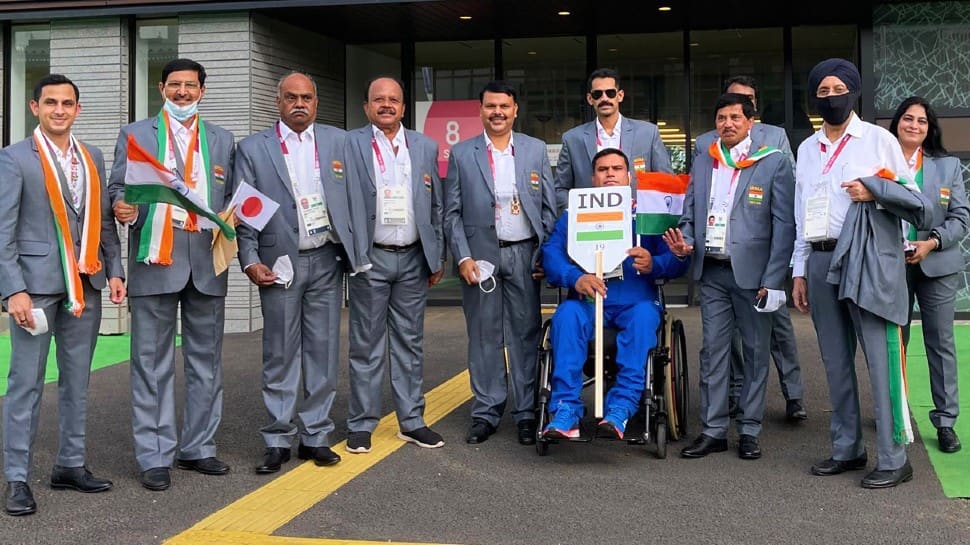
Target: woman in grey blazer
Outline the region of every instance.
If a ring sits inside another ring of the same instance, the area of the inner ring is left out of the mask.
[[[897,109],[889,129],[899,140],[904,156],[909,163],[911,172],[904,174],[914,176],[922,192],[929,197],[934,206],[935,227],[927,231],[910,230],[906,253],[907,276],[911,314],[914,300],[918,300],[923,324],[923,333],[930,373],[931,390],[935,408],[930,413],[930,419],[937,429],[938,445],[941,451],[951,453],[960,450],[961,445],[953,427],[959,412],[956,357],[953,328],[955,298],[965,266],[960,244],[967,233],[970,215],[960,161],[948,154],[942,143],[942,135],[934,110],[924,98],[913,96],[904,100]],[[909,326],[904,329],[904,343],[908,346]]]

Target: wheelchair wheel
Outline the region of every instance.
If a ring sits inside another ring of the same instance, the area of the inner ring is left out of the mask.
[[[549,404],[551,397],[551,375],[553,362],[552,357],[551,343],[549,339],[551,320],[547,320],[543,325],[538,355],[536,390],[537,436],[535,445],[537,454],[542,457],[548,454],[548,443],[541,436],[549,420]]]
[[[687,436],[688,424],[689,390],[689,378],[687,362],[687,351],[685,334],[682,321],[674,320],[671,327],[670,350],[670,367],[669,371],[673,380],[673,386],[674,404],[676,412],[676,437]]]
[[[659,459],[665,459],[667,455],[667,420],[665,415],[657,415],[655,428],[655,433],[654,437],[656,446],[655,456]]]

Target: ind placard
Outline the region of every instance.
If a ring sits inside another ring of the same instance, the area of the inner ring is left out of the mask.
[[[629,186],[574,189],[569,191],[568,212],[568,254],[581,268],[590,273],[596,273],[596,250],[603,250],[603,271],[610,271],[619,266],[627,257],[626,251],[633,246],[631,204],[631,191]]]

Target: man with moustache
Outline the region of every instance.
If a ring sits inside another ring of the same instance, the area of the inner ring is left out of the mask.
[[[656,345],[656,333],[661,321],[662,308],[659,302],[656,279],[680,277],[687,269],[691,261],[674,256],[658,235],[639,237],[637,246],[630,248],[618,274],[601,279],[583,270],[568,256],[568,210],[559,217],[552,233],[543,248],[544,270],[551,285],[569,289],[568,298],[559,304],[552,319],[551,339],[555,362],[551,380],[550,422],[543,431],[543,438],[564,439],[579,437],[579,423],[584,408],[581,396],[583,381],[583,367],[588,357],[588,342],[595,337],[594,305],[590,300],[598,293],[603,296],[604,327],[617,328],[616,381],[605,396],[606,415],[597,425],[602,434],[623,440],[627,422],[639,407],[645,384],[647,355]],[[629,160],[619,149],[607,148],[598,152],[593,159],[592,187],[630,186]]]
[[[472,422],[466,441],[471,444],[483,443],[496,430],[510,394],[512,398],[512,416],[517,425],[518,439],[521,444],[535,444],[537,430],[534,409],[536,364],[540,319],[539,280],[541,276],[540,247],[555,221],[555,198],[551,172],[544,142],[512,130],[517,113],[516,92],[507,82],[488,82],[480,94],[480,116],[485,130],[483,134],[456,144],[451,151],[445,185],[445,233],[462,281],[463,307],[468,335],[468,363],[473,393]]]
[[[133,412],[132,418],[136,460],[141,472],[140,483],[149,490],[162,491],[171,487],[170,468],[177,454],[177,467],[209,475],[225,475],[231,468],[216,457],[215,436],[222,414],[222,349],[227,273],[215,274],[212,255],[213,230],[201,223],[196,215],[172,204],[131,205],[123,201],[129,134],[146,150],[158,150],[158,161],[179,175],[211,210],[222,211],[231,199],[231,178],[235,146],[232,133],[204,120],[197,109],[205,93],[206,72],[202,65],[189,59],[175,59],[163,67],[159,89],[166,102],[156,116],[122,127],[116,146],[109,187],[116,218],[129,225],[129,297],[131,312],[131,381]],[[175,339],[178,314],[181,318],[181,348],[185,369],[185,405],[181,433],[177,432],[175,401]]]
[[[908,323],[909,307],[904,251],[905,231],[901,219],[923,230],[933,227],[933,206],[914,181],[905,179],[909,167],[896,138],[884,128],[863,121],[852,111],[861,92],[861,77],[855,65],[844,59],[832,58],[815,65],[808,77],[810,100],[824,120],[821,129],[800,144],[796,169],[795,215],[798,227],[793,258],[793,297],[796,308],[812,314],[828,384],[831,403],[831,457],[812,466],[813,475],[826,476],[867,468],[867,455],[863,441],[855,358],[857,340],[866,358],[875,412],[877,464],[861,481],[862,488],[890,488],[912,479],[913,473],[905,448],[913,439],[906,397],[901,327]]]
[[[746,95],[727,93],[719,97],[715,106],[715,122],[718,138],[706,154],[700,155],[694,163],[679,228],[669,230],[665,237],[677,256],[694,254],[693,279],[699,282],[703,337],[700,364],[700,410],[703,430],[693,443],[680,452],[684,458],[698,458],[727,450],[728,412],[728,383],[730,343],[723,342],[739,327],[742,333],[744,369],[740,403],[741,414],[736,422],[740,437],[738,454],[741,459],[758,459],[763,455],[759,444],[767,376],[772,313],[785,303],[784,286],[794,238],[793,198],[794,188],[791,165],[778,148],[765,147],[755,148],[750,135],[755,113],[754,105]],[[714,226],[708,226],[710,215],[715,215]]]
[[[78,87],[64,75],[50,74],[37,81],[29,107],[39,122],[31,137],[0,150],[0,179],[3,187],[0,202],[0,292],[5,310],[9,313],[11,352],[6,394],[3,400],[3,469],[6,482],[5,511],[14,517],[36,513],[36,504],[28,482],[51,337],[57,341],[59,447],[50,479],[51,488],[93,493],[110,490],[112,482],[93,476],[85,465],[85,423],[90,367],[101,319],[101,290],[108,284],[111,302],[121,304],[125,293],[120,244],[104,183],[104,165],[101,151],[76,139],[70,130],[81,110]],[[41,333],[39,320],[46,321],[47,326]]]
[[[619,105],[623,102],[624,92],[619,86],[619,74],[612,69],[601,68],[592,72],[588,81],[587,103],[594,108],[597,116],[595,120],[573,128],[564,133],[561,151],[557,162],[555,182],[558,210],[562,211],[568,203],[568,193],[569,189],[590,187],[592,176],[591,164],[593,156],[599,151],[606,148],[620,149],[628,158],[632,158],[632,171],[631,179],[635,185],[635,173],[651,171],[673,173],[669,155],[661,140],[657,126],[649,122],[632,119],[622,116],[619,111]]]
[[[292,442],[299,435],[298,458],[312,459],[317,466],[338,464],[340,456],[331,450],[335,428],[330,412],[334,401],[339,359],[339,336],[343,273],[348,268],[359,273],[369,268],[363,237],[351,233],[365,233],[363,203],[358,201],[359,192],[350,190],[344,167],[345,131],[315,122],[318,104],[316,83],[308,75],[294,71],[279,79],[276,102],[280,118],[273,126],[240,141],[235,176],[239,183],[245,181],[281,205],[279,209],[259,233],[243,224],[238,227],[240,265],[259,290],[264,323],[263,335],[263,399],[269,419],[260,430],[267,449],[255,471],[260,474],[275,473],[290,459]],[[273,270],[287,260],[292,266],[292,283],[286,286]],[[298,429],[297,416],[303,427]]]
[[[786,402],[786,416],[789,421],[796,422],[808,419],[803,403],[803,386],[801,381],[796,342],[790,315],[786,304],[772,314],[771,355],[776,367],[782,392]],[[783,128],[761,122],[755,122],[750,131],[752,145],[756,149],[766,145],[781,150],[794,167],[794,159],[786,132]],[[740,331],[736,329],[732,341],[730,376],[729,415],[734,418],[738,411],[738,403],[742,384],[743,364]],[[740,94],[749,97],[757,111],[757,83],[752,76],[737,75],[725,81],[724,92]],[[700,154],[707,154],[709,147],[717,140],[717,130],[712,130],[702,134],[697,139],[694,148],[694,159]]]
[[[350,316],[349,327],[350,390],[347,450],[353,453],[370,452],[372,434],[382,416],[382,388],[389,359],[392,395],[400,429],[398,438],[424,448],[436,448],[444,445],[443,438],[425,424],[423,417],[425,403],[422,390],[424,313],[428,292],[443,276],[442,192],[437,169],[438,145],[434,140],[403,127],[401,122],[405,109],[403,85],[393,77],[378,77],[368,82],[363,109],[371,123],[348,134],[346,159],[351,182],[362,194],[368,224],[364,235],[372,267],[368,272],[351,277],[349,283]]]

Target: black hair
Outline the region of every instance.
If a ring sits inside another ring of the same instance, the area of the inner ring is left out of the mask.
[[[73,89],[75,96],[75,101],[79,102],[79,90],[76,84],[64,75],[58,74],[50,74],[43,77],[35,84],[33,91],[33,101],[39,101],[44,87],[54,85],[70,84]]]
[[[594,79],[609,78],[613,78],[617,88],[619,88],[619,75],[617,71],[609,68],[598,68],[591,73],[588,79],[587,86],[588,91],[592,88],[592,83]]]
[[[898,127],[900,119],[911,106],[916,105],[922,106],[926,110],[927,126],[927,134],[922,146],[924,154],[933,157],[939,157],[949,155],[942,143],[942,131],[939,125],[935,111],[931,106],[924,98],[917,96],[911,96],[903,101],[898,107],[892,119],[889,129],[892,134],[898,138]]]
[[[392,80],[397,83],[401,90],[402,94],[402,103],[405,99],[405,92],[404,83],[397,77],[389,75],[379,75],[370,79],[366,84],[363,95],[365,103],[369,101],[369,91],[374,82],[381,79],[388,79]]]
[[[510,83],[501,80],[491,81],[486,84],[479,95],[480,103],[483,103],[484,99],[484,95],[486,92],[507,94],[506,95],[512,96],[513,102],[517,102],[517,93]]]
[[[724,93],[718,97],[714,109],[715,119],[719,110],[725,107],[737,104],[741,105],[743,113],[746,118],[750,119],[754,118],[756,114],[756,110],[750,98],[746,95],[735,93]]]
[[[594,172],[597,161],[601,158],[610,155],[617,155],[622,157],[625,165],[626,169],[629,170],[629,162],[628,158],[624,152],[619,149],[615,148],[604,148],[595,154],[592,159],[592,165]]]
[[[737,75],[729,78],[724,81],[723,92],[727,94],[729,86],[736,84],[752,88],[757,99],[758,87],[755,78],[745,75]]]
[[[194,71],[198,74],[198,78],[200,86],[205,86],[206,72],[203,66],[199,63],[190,59],[184,58],[179,58],[169,62],[163,67],[161,75],[161,83],[166,83],[169,75],[174,72],[187,70]]]

